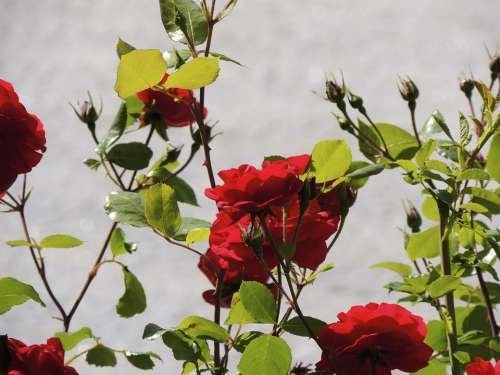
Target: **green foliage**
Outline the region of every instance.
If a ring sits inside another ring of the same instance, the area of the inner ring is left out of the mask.
[[[124,224],[128,224],[137,227],[146,227],[148,224],[144,211],[144,201],[141,195],[142,194],[129,192],[113,192],[106,197],[105,210],[111,220]]]
[[[179,241],[186,241],[188,233],[194,230],[201,229],[208,229],[211,227],[211,223],[205,220],[194,218],[189,217],[185,217],[181,219],[181,225],[177,232],[173,238]]]
[[[292,359],[291,351],[287,344],[283,339],[269,335],[262,335],[250,343],[245,350],[238,365],[238,369],[242,375],[287,375],[290,367]]]
[[[6,241],[6,244],[11,247],[35,247],[35,245],[25,240],[8,240],[10,241]]]
[[[198,338],[209,339],[220,342],[225,342],[230,338],[228,333],[224,329],[214,322],[204,318],[197,316],[190,316],[183,319],[179,325],[179,329],[189,336],[194,338]]]
[[[242,324],[259,323],[259,321],[250,314],[245,308],[241,301],[239,293],[234,293],[232,299],[231,304],[231,308],[225,322],[226,325],[237,324]]]
[[[434,226],[424,231],[417,233],[411,234],[409,237],[406,249],[409,256],[411,260],[415,260],[421,258],[430,258],[438,256],[440,253],[440,231],[439,226]]]
[[[129,318],[145,311],[146,307],[146,296],[142,285],[135,275],[126,268],[122,267],[124,278],[125,290],[116,307],[117,314],[124,318]]]
[[[86,360],[88,364],[93,365],[99,367],[112,367],[116,366],[117,362],[115,354],[113,350],[101,344],[98,344],[87,352],[86,356]]]
[[[428,363],[430,364],[426,367],[414,373],[411,374],[413,375],[446,375],[447,364],[439,361],[435,359],[433,359]]]
[[[346,142],[342,140],[325,140],[316,144],[312,152],[310,172],[316,179],[316,183],[323,183],[330,182],[344,175],[348,170],[352,161],[352,157],[350,149]]]
[[[239,291],[241,302],[245,310],[259,323],[274,323],[277,307],[276,302],[272,294],[266,286],[260,283],[253,281],[243,281]]]
[[[389,270],[395,272],[400,275],[404,277],[411,275],[412,271],[412,267],[403,263],[395,262],[380,262],[369,267],[370,269],[381,268]]]
[[[235,350],[236,350],[241,353],[243,353],[247,346],[254,340],[263,335],[263,333],[258,331],[250,331],[242,334],[237,337],[235,342],[233,346]]]
[[[492,139],[487,157],[486,164],[486,168],[488,172],[494,180],[498,183],[500,183],[500,133],[497,133]]]
[[[117,227],[114,230],[111,237],[110,242],[111,251],[114,257],[115,257],[129,253],[131,253],[137,250],[137,244],[133,243],[129,243],[125,241],[125,235],[122,229]]]
[[[198,89],[209,85],[217,79],[219,72],[219,58],[209,57],[199,57],[184,64],[177,70],[170,75],[167,81],[162,85],[166,89],[172,88],[193,89]]]
[[[126,103],[122,103],[119,108],[116,114],[111,126],[108,130],[106,134],[102,139],[99,144],[97,149],[98,153],[102,154],[122,136],[125,130],[127,121],[127,107]]]
[[[126,351],[123,354],[130,364],[137,368],[144,370],[149,370],[154,368],[155,366],[153,359],[160,360],[161,362],[161,357],[155,353],[151,352],[138,353]]]
[[[180,202],[196,206],[198,206],[198,204],[195,192],[187,182],[181,178],[170,174],[166,179],[166,184],[172,187],[175,191],[175,195],[178,202]]]
[[[88,168],[94,171],[98,171],[97,170],[101,164],[102,163],[98,160],[90,158],[86,159],[83,162]]]
[[[144,198],[145,215],[149,224],[154,228],[164,235],[169,237],[173,237],[181,227],[182,221],[175,196],[175,192],[173,188],[165,184],[157,184],[148,188],[145,193]]]
[[[92,332],[89,327],[83,327],[76,331],[71,333],[67,332],[55,332],[54,336],[59,338],[62,344],[65,351],[68,351],[74,348],[83,341],[94,337]]]
[[[300,317],[297,316],[287,321],[283,325],[283,329],[287,332],[297,336],[310,337],[309,331],[308,330]],[[315,318],[306,316],[304,318],[311,329],[315,335],[318,335],[320,331],[326,324],[325,322]]]
[[[45,307],[45,305],[41,300],[39,295],[32,286],[21,282],[11,277],[0,278],[0,314],[3,314],[9,311],[14,306],[23,304],[30,299]]]
[[[389,154],[396,159],[405,159],[407,160],[412,159],[418,149],[417,141],[410,133],[394,125],[383,123],[376,123],[375,126],[381,134],[388,148]]]
[[[186,237],[186,243],[189,245],[196,243],[201,241],[208,240],[210,235],[210,229],[208,228],[195,228],[188,232],[187,236]]]
[[[431,283],[427,288],[429,293],[432,298],[437,298],[441,297],[450,292],[456,289],[461,283],[460,277],[448,275],[445,275],[440,277],[436,280]]]
[[[111,162],[127,170],[140,170],[145,168],[148,166],[153,154],[152,150],[144,144],[139,142],[130,142],[132,143],[117,144],[110,149],[107,154],[107,159]]]
[[[117,72],[117,76],[114,88],[120,98],[125,99],[130,96],[156,85],[161,81],[167,69],[167,65],[160,50],[149,50],[135,49],[121,57]]]
[[[124,55],[136,49],[134,47],[120,38],[119,37],[117,43],[116,47],[116,51],[119,58],[120,58]]]
[[[160,0],[160,4],[161,18],[165,29],[170,38],[174,41],[183,43],[188,45],[192,48],[205,42],[208,35],[208,24],[197,2],[190,0]]]
[[[40,248],[72,248],[77,247],[83,244],[83,241],[79,240],[79,239],[72,236],[60,234],[54,234],[43,238],[39,245]]]

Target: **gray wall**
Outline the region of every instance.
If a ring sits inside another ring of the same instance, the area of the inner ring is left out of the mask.
[[[241,1],[234,13],[216,29],[213,49],[241,61],[247,69],[224,63],[219,81],[208,89],[209,120],[221,120],[217,129],[225,133],[214,141],[213,160],[216,169],[228,168],[243,162],[259,163],[264,155],[305,153],[320,139],[344,137],[331,119],[332,106],[313,95],[312,90],[322,91],[324,74],[342,69],[353,90],[365,97],[366,104],[374,118],[410,128],[406,106],[400,99],[395,84],[397,74],[410,74],[421,88],[417,120],[422,123],[431,111],[439,107],[451,124],[457,120],[457,104],[465,111],[466,104],[456,85],[459,73],[472,71],[477,77],[487,77],[484,43],[493,49],[500,38],[500,1],[433,0],[409,1],[313,0]],[[67,103],[83,97],[87,89],[104,100],[104,113],[100,126],[107,126],[119,104],[113,88],[117,59],[113,50],[118,36],[141,48],[168,49],[171,45],[162,28],[156,1],[111,0],[61,1],[0,0],[0,77],[12,82],[29,110],[39,115],[46,127],[49,148],[40,166],[29,176],[35,190],[27,212],[34,237],[54,233],[70,233],[88,241],[82,249],[46,251],[51,283],[67,307],[74,300],[110,224],[102,209],[104,196],[114,188],[100,174],[89,171],[80,161],[92,155],[93,146],[85,128],[76,119]],[[114,305],[122,292],[122,278],[117,268],[108,265],[99,274],[72,324],[74,329],[88,324],[109,346],[134,350],[157,350],[166,361],[150,373],[174,374],[179,366],[162,346],[140,340],[143,326],[150,321],[170,328],[186,314],[211,315],[211,309],[201,301],[200,293],[210,285],[195,268],[198,259],[158,240],[146,231],[130,230],[127,237],[139,242],[140,250],[125,260],[142,281],[149,297],[147,312],[128,321],[115,316]],[[397,228],[403,223],[402,198],[417,198],[417,192],[402,186],[397,173],[386,173],[385,177],[376,176],[360,194],[343,235],[329,257],[337,268],[320,278],[316,285],[304,294],[305,312],[333,322],[337,313],[353,305],[374,301],[395,301],[396,297],[387,294],[381,285],[391,280],[391,274],[367,269],[370,264],[385,260],[404,260],[401,236]],[[60,328],[59,322],[49,318],[57,313],[50,303],[46,311],[30,302],[0,317],[0,329],[29,342],[38,342]],[[8,248],[2,242],[22,237],[16,215],[1,215],[0,220],[0,275],[10,275],[35,285],[48,302],[26,251]],[[208,184],[200,154],[184,176],[200,193]],[[293,358],[314,364],[320,354],[311,341],[295,340]],[[182,207],[184,213],[208,219],[213,218],[214,205],[199,193],[202,209]],[[116,374],[116,370],[88,368],[81,361],[75,364],[81,373]],[[186,130],[174,129],[169,133],[175,143],[183,142]],[[119,365],[120,374],[139,373],[122,360]],[[415,307],[416,311],[432,317],[432,312]]]

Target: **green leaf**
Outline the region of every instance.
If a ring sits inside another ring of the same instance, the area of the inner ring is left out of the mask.
[[[447,374],[446,369],[447,369],[447,365],[435,359],[431,359],[427,367],[424,368],[414,373],[411,374],[414,375],[445,375]]]
[[[180,324],[179,327],[181,330],[191,337],[214,340],[222,343],[226,341],[230,338],[229,334],[220,326],[212,321],[198,316],[190,316],[183,319]]]
[[[473,180],[489,180],[489,174],[481,169],[476,168],[472,168],[463,171],[460,173],[457,179],[458,181]]]
[[[163,333],[162,337],[163,343],[171,349],[176,360],[184,360],[194,362],[200,357],[199,348],[195,344],[194,340],[185,334],[180,330],[176,330]]]
[[[117,362],[115,354],[113,350],[101,344],[99,344],[88,351],[86,355],[86,360],[88,364],[93,365],[99,367],[112,367],[116,366]]]
[[[199,57],[188,62],[183,65],[176,71],[171,74],[168,79],[163,85],[166,89],[172,88],[193,89],[198,89],[207,86],[212,83],[217,79],[219,72],[219,59],[212,57]]]
[[[276,302],[272,294],[266,286],[258,282],[252,281],[243,281],[239,290],[241,302],[247,312],[260,323],[273,323],[276,316],[276,311],[277,307]]]
[[[138,193],[126,192],[111,192],[106,198],[105,210],[107,214],[113,221],[138,227],[144,227],[148,226],[144,212],[144,204],[142,196]]]
[[[435,199],[433,197],[427,196],[422,204],[421,210],[425,217],[426,217],[430,220],[435,221],[440,221],[440,217],[437,203]]]
[[[122,102],[116,114],[112,124],[103,138],[99,144],[96,151],[100,154],[102,154],[123,135],[124,131],[126,127],[127,119],[127,104]]]
[[[220,58],[220,60],[228,62],[231,62],[242,67],[244,67],[244,65],[237,61],[223,54],[214,52],[210,52],[210,55],[215,57]]]
[[[461,209],[465,209],[478,213],[488,213],[488,209],[482,205],[477,203],[471,202],[467,202],[469,203],[465,203],[460,206]]]
[[[206,228],[197,228],[190,231],[189,231],[186,237],[186,244],[191,245],[197,242],[208,240],[210,235],[210,229]]]
[[[144,312],[146,308],[146,296],[143,288],[141,284],[134,274],[130,272],[127,268],[122,267],[124,278],[125,290],[116,307],[117,314],[125,318],[129,318],[137,314]]]
[[[498,183],[500,183],[500,133],[496,133],[493,137],[487,157],[486,164],[486,168],[488,172],[494,180]]]
[[[77,247],[83,244],[83,241],[77,238],[67,235],[59,234],[56,234],[45,237],[39,244],[40,248],[72,248]]]
[[[404,277],[411,275],[412,271],[412,267],[403,263],[393,262],[380,262],[369,267],[369,269],[381,268],[390,270]]]
[[[358,119],[359,132],[361,136],[358,140],[358,144],[359,148],[363,155],[373,162],[377,161],[377,157],[380,153],[372,144],[381,147],[380,140],[373,129],[362,121]],[[367,139],[372,142],[370,143],[364,139]]]
[[[316,182],[320,184],[332,181],[344,175],[348,170],[352,161],[352,157],[350,149],[346,142],[342,140],[324,140],[316,144],[312,152],[311,159],[311,171],[316,178]]]
[[[166,330],[159,326],[153,323],[150,323],[145,326],[142,338],[146,340],[155,340],[162,336],[166,331]]]
[[[176,199],[180,202],[193,205],[198,207],[198,204],[195,192],[187,182],[181,178],[173,175],[169,176],[167,174],[167,184],[173,188],[175,192]]]
[[[165,184],[157,184],[150,187],[146,192],[144,198],[145,214],[149,224],[166,236],[171,237],[175,235],[181,226],[182,221],[176,199],[175,198],[175,192],[173,188]]]
[[[186,241],[188,233],[193,230],[198,229],[211,228],[211,223],[205,220],[194,218],[189,217],[185,217],[181,219],[182,221],[181,226],[173,238],[179,241]]]
[[[439,298],[456,289],[461,283],[461,278],[456,276],[445,275],[440,277],[436,280],[431,283],[427,288],[429,293],[432,298]]]
[[[72,349],[78,345],[82,341],[93,337],[93,333],[89,327],[84,327],[72,333],[66,332],[55,332],[54,336],[59,338],[62,344],[64,349],[66,352]]]
[[[140,170],[145,168],[148,166],[153,154],[152,150],[144,144],[139,142],[132,142],[130,143],[116,144],[107,154],[107,159],[117,165],[128,170]]]
[[[127,351],[123,353],[126,358],[130,364],[137,368],[144,370],[149,370],[154,368],[155,366],[153,359],[161,360],[161,357],[155,353],[151,352],[137,353]]]
[[[417,152],[415,156],[415,160],[417,164],[419,167],[423,167],[425,162],[427,161],[435,150],[436,148],[436,142],[432,140],[426,142]]]
[[[178,49],[172,48],[174,49],[169,50],[167,55],[165,56],[168,66],[173,68],[177,68],[184,64],[191,56],[191,51],[187,49]]]
[[[98,160],[90,158],[86,159],[83,162],[88,168],[94,171],[96,171],[99,167],[101,164],[102,163]]]
[[[34,245],[29,242],[25,240],[8,240],[10,241],[6,241],[6,244],[11,247],[35,247],[35,245]]]
[[[160,50],[150,50],[136,49],[122,56],[119,63],[116,81],[114,88],[120,98],[124,99],[139,92],[154,86],[161,81],[167,69],[167,65]]]
[[[419,135],[425,140],[431,139],[433,135],[438,134],[444,131],[442,123],[447,128],[443,115],[436,109],[429,117],[420,131]]]
[[[112,234],[110,242],[111,251],[114,257],[122,255],[133,252],[137,250],[137,244],[133,243],[127,243],[125,240],[125,234],[121,228],[115,228]]]
[[[434,226],[424,231],[417,233],[411,234],[409,237],[406,249],[411,260],[415,260],[421,258],[431,258],[440,255],[440,231],[439,226]]]
[[[245,350],[238,365],[238,369],[242,375],[287,375],[290,367],[292,359],[291,351],[288,345],[283,339],[269,335],[262,335],[250,343]]]
[[[118,38],[118,41],[116,47],[116,51],[119,58],[120,58],[124,55],[136,49],[134,47],[120,38]]]
[[[254,331],[250,331],[242,334],[238,336],[233,346],[235,350],[236,350],[241,353],[243,353],[247,346],[254,340],[263,335],[263,333],[262,332]]]
[[[0,278],[0,314],[3,314],[9,311],[14,306],[23,304],[30,299],[45,307],[45,305],[41,300],[39,295],[32,286],[21,282],[11,277]]]
[[[240,299],[239,293],[234,293],[232,299],[231,304],[231,308],[229,312],[228,316],[225,322],[225,325],[238,324],[244,325],[242,324],[259,323],[244,307]]]
[[[500,194],[497,192],[493,192],[482,188],[474,187],[470,187],[463,190],[468,194],[471,194],[473,197],[473,201],[482,205],[487,208],[493,214],[500,214]]]
[[[169,37],[174,41],[194,46],[199,45],[204,43],[208,34],[208,23],[199,6],[198,3],[192,0],[175,0],[176,13],[176,18],[175,23],[178,28],[172,27],[167,18],[167,26],[164,25]]]
[[[445,323],[440,320],[432,320],[427,322],[427,328],[428,332],[425,341],[427,345],[431,346],[434,351],[439,352],[445,351],[447,348],[447,339]]]
[[[299,316],[297,316],[287,321],[283,325],[283,329],[287,332],[297,336],[310,337],[309,332]],[[327,325],[324,321],[311,317],[304,316],[304,318],[315,335],[317,336],[322,328]]]
[[[418,149],[418,144],[415,138],[408,132],[394,125],[385,123],[376,123],[375,125],[381,134],[386,143],[391,156],[396,159],[404,159],[411,160]]]
[[[345,176],[352,178],[353,179],[363,178],[379,174],[385,168],[383,164],[369,164],[354,170]],[[360,163],[366,163],[364,162],[357,162]],[[354,161],[353,164],[355,163]]]
[[[176,23],[176,13],[175,0],[159,0],[161,19],[164,27],[167,32],[174,32],[179,29]]]

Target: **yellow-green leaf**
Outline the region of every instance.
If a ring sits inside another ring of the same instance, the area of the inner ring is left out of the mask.
[[[215,81],[218,76],[220,68],[219,65],[219,58],[211,57],[199,57],[184,64],[176,71],[170,75],[168,79],[163,86],[167,89],[171,88],[194,89],[198,89],[207,86]]]

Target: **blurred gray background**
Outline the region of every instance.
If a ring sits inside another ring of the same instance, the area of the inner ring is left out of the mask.
[[[232,15],[216,27],[212,51],[224,53],[245,64],[247,69],[224,62],[218,82],[207,90],[208,119],[221,121],[216,129],[224,133],[213,142],[213,160],[216,170],[244,163],[259,163],[266,154],[289,155],[308,152],[319,139],[346,137],[336,126],[330,113],[333,107],[313,94],[313,90],[322,92],[325,73],[343,71],[351,89],[364,97],[367,107],[375,120],[395,123],[410,129],[408,112],[396,88],[396,75],[411,74],[421,90],[417,118],[421,124],[435,108],[441,109],[450,124],[457,121],[457,107],[467,111],[464,97],[457,89],[457,77],[464,72],[473,72],[476,77],[488,78],[485,44],[493,50],[500,39],[500,0],[467,1],[463,0],[380,1],[342,0],[253,0],[240,2]],[[85,127],[76,119],[68,104],[84,98],[87,89],[104,101],[104,114],[99,124],[102,130],[110,124],[119,102],[113,90],[117,60],[114,46],[119,36],[137,47],[167,49],[172,46],[161,25],[157,1],[133,0],[78,1],[48,0],[0,0],[0,77],[12,82],[28,110],[39,115],[47,129],[48,153],[29,178],[34,190],[27,213],[33,237],[67,232],[87,241],[81,249],[46,251],[49,276],[57,294],[67,307],[75,300],[111,222],[103,213],[104,196],[115,188],[99,173],[91,172],[81,161],[93,155],[93,145]],[[167,328],[176,325],[184,315],[212,316],[212,311],[199,296],[210,285],[196,268],[196,258],[155,238],[149,231],[127,229],[128,239],[139,242],[139,252],[123,259],[143,283],[149,302],[146,312],[127,321],[115,315],[115,304],[123,292],[122,277],[118,268],[108,265],[101,270],[71,325],[74,330],[87,325],[108,345],[118,349],[155,350],[165,359],[150,374],[178,374],[180,366],[162,345],[141,340],[143,326],[152,321]],[[360,193],[342,236],[328,258],[337,266],[303,294],[304,312],[329,321],[352,305],[376,301],[396,301],[381,286],[394,278],[387,272],[367,269],[370,265],[383,260],[404,260],[402,236],[397,227],[403,224],[402,199],[416,199],[418,191],[404,187],[396,173],[374,177]],[[56,313],[35,273],[29,254],[23,249],[11,249],[3,241],[22,237],[17,215],[0,215],[0,276],[9,275],[34,285],[48,304],[47,310],[30,302],[0,317],[0,330],[29,343],[40,342],[61,328],[59,322],[49,318]],[[212,220],[215,211],[213,203],[200,194],[209,182],[199,154],[184,176],[197,191],[202,208],[182,207],[184,214]],[[312,342],[292,339],[294,361],[317,362],[320,353]],[[141,372],[119,358],[118,370],[88,368],[82,359],[74,364],[81,374],[136,374]],[[179,144],[186,140],[186,129],[170,130],[172,142]],[[433,317],[432,312],[416,307],[414,311]],[[161,142],[155,142],[155,150],[161,150]]]

